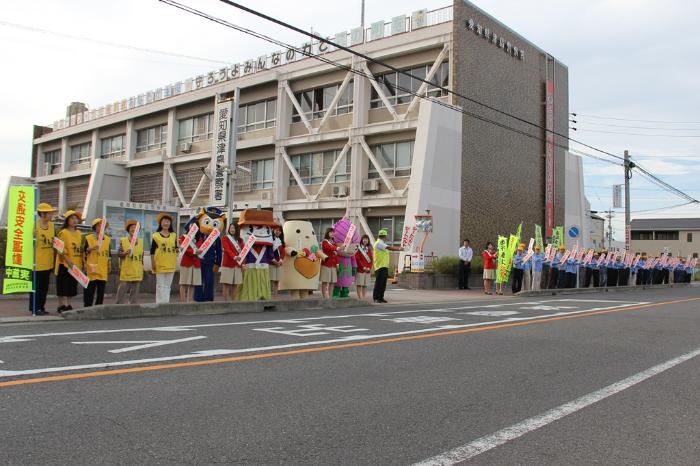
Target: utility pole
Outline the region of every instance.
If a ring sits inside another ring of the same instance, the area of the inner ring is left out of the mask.
[[[624,154],[625,184],[625,249],[628,253],[630,251],[631,233],[631,220],[630,197],[630,180],[632,176],[632,170],[635,166],[635,164],[629,160],[629,151],[625,149]]]
[[[363,35],[364,34],[365,26],[365,0],[361,0],[361,27],[363,31]]]

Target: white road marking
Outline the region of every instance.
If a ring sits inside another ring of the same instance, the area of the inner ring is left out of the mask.
[[[135,341],[103,341],[81,342],[70,342],[77,345],[102,344],[128,344],[139,343],[139,345],[126,347],[112,350],[109,350],[110,353],[120,353],[161,346],[208,338],[205,336],[196,336],[192,337],[174,340],[157,340]]]
[[[415,323],[426,324],[442,322],[460,320],[460,319],[450,317],[434,316],[417,316],[415,317],[408,317],[388,319],[383,319],[381,320],[397,323]]]
[[[165,326],[117,329],[64,332],[54,332],[39,334],[17,335],[0,337],[0,343],[7,343],[31,341],[37,338],[59,336],[66,336],[131,332],[145,332],[154,331],[158,332],[193,331],[200,328],[234,326],[267,324],[276,323],[299,323],[317,320],[327,320],[348,318],[385,316],[415,313],[435,313],[469,309],[488,308],[494,305],[478,305],[429,309],[423,309],[389,312],[337,315],[330,315],[304,318],[264,320],[236,322],[227,322],[173,326]],[[522,305],[564,301],[598,302],[605,303],[628,303],[636,305],[648,304],[648,302],[613,301],[605,300],[553,299],[544,301],[522,301],[495,305],[499,307],[503,305]]]
[[[325,324],[309,324],[305,325],[301,325],[294,329],[285,329],[284,327],[262,328],[256,328],[252,330],[302,337],[309,336],[315,336],[326,335],[332,332],[347,333],[365,331],[369,331],[369,329],[356,327],[348,325],[344,326],[327,327]]]
[[[519,312],[517,311],[475,311],[471,312],[466,312],[461,314],[480,316],[503,316],[519,314]]]
[[[563,309],[574,309],[578,307],[579,306],[562,306],[540,305],[535,305],[537,306],[525,307],[521,307],[518,309],[525,310],[532,310],[553,311]]]
[[[465,461],[554,422],[602,400],[625,390],[682,363],[700,355],[700,348],[657,365],[596,391],[549,410],[541,414],[522,421],[506,428],[415,464],[420,466],[451,465]]]
[[[613,306],[535,316],[510,318],[462,325],[447,325],[414,330],[372,335],[353,335],[329,340],[315,341],[251,348],[211,350],[197,351],[189,354],[134,360],[128,360],[59,367],[21,370],[12,370],[0,371],[0,378],[45,373],[104,368],[188,359],[193,359],[205,357],[267,351],[346,342],[350,340],[356,341],[434,332],[449,329],[462,329],[520,321],[533,321],[552,317],[578,314],[582,313],[615,309],[623,309],[627,307],[634,306],[638,303],[632,303],[619,306]]]

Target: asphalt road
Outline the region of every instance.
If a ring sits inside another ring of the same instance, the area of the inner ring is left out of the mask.
[[[365,309],[89,322],[42,323],[0,326],[0,464],[403,464],[465,461],[470,464],[700,464],[700,288],[519,299],[515,298],[420,306],[373,306]]]

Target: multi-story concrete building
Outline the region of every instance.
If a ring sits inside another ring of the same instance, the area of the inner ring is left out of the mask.
[[[430,85],[314,40],[303,50],[353,70],[347,71],[292,50],[283,50],[92,110],[72,103],[68,117],[49,126],[34,127],[32,174],[40,188],[40,199],[60,207],[80,209],[89,217],[106,214],[115,228],[134,209],[175,206],[183,218],[199,206],[209,204],[214,191],[212,163],[216,154],[215,101],[239,95],[232,210],[256,207],[273,210],[277,219],[310,219],[318,233],[346,214],[371,236],[381,227],[390,229],[390,241],[399,243],[405,226],[413,225],[415,214],[432,214],[434,228],[424,252],[455,255],[461,236],[470,236],[478,248],[498,234],[513,231],[519,222],[561,225],[564,219],[564,156],[567,140],[504,114],[509,114],[568,135],[568,69],[535,45],[466,1],[456,0],[452,6],[432,11],[421,11],[336,34],[332,40],[428,81]],[[143,225],[148,232],[150,217],[146,216]],[[460,93],[465,99],[438,87]]]
[[[639,218],[631,220],[631,240],[630,247],[633,252],[645,252],[654,257],[664,252],[685,258],[689,256],[697,257],[700,250],[700,218]]]

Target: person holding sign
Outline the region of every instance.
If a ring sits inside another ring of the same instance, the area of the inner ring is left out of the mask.
[[[274,298],[278,297],[279,283],[282,277],[283,270],[282,266],[285,258],[285,250],[284,235],[281,226],[276,226],[273,230],[273,244],[272,246],[274,258],[270,264],[270,276],[272,297]]]
[[[524,273],[523,259],[524,255],[525,244],[520,244],[513,258],[512,269],[512,277],[511,290],[514,295],[522,290]]]
[[[84,250],[87,273],[90,282],[83,295],[84,306],[89,307],[93,305],[103,305],[105,289],[109,271],[111,269],[110,248],[110,237],[104,234],[109,225],[102,219],[99,218],[92,221],[92,226],[93,232],[85,236]]]
[[[201,267],[201,263],[198,254],[201,252],[199,248],[205,240],[201,237],[196,237],[196,243],[194,238],[190,240],[189,244],[183,244],[187,238],[187,234],[182,234],[178,240],[180,256],[179,290],[180,302],[192,302],[193,298],[194,287],[201,286],[202,282]],[[190,222],[183,227],[186,233],[190,227]]]
[[[199,251],[198,255],[200,259],[201,284],[194,287],[194,292],[193,297],[195,302],[203,302],[214,301],[214,291],[216,278],[215,274],[218,272],[222,262],[222,244],[221,237],[223,233],[226,218],[222,210],[217,207],[209,207],[201,208],[199,212],[190,222],[196,222],[199,229],[196,236]],[[198,243],[201,238],[202,244]]]
[[[395,251],[400,252],[403,248],[387,245],[385,241],[389,232],[385,229],[378,230],[378,237],[374,245],[374,259],[375,281],[373,293],[373,297],[374,303],[388,303],[384,298],[390,263],[390,255],[389,251]]]
[[[170,295],[172,282],[177,266],[177,260],[178,250],[176,242],[176,237],[173,231],[172,225],[173,221],[171,214],[165,213],[160,213],[156,218],[158,225],[158,231],[153,233],[150,250],[152,267],[152,273],[156,275],[156,303],[168,303],[170,300]]]
[[[321,244],[321,248],[323,252],[327,257],[322,261],[321,268],[321,290],[323,299],[331,299],[331,290],[334,288],[338,278],[337,269],[339,261],[338,256],[338,251],[342,249],[342,245],[336,244],[333,227],[328,227],[325,232],[323,240]]]
[[[227,227],[227,233],[222,240],[222,248],[223,252],[220,282],[223,287],[223,295],[224,301],[236,301],[239,287],[243,282],[243,274],[240,262],[241,260],[241,254],[244,243],[240,236],[240,227],[234,222],[230,222]]]
[[[530,261],[532,270],[531,283],[531,289],[534,291],[540,290],[541,288],[543,265],[545,258],[545,254],[541,253],[541,249],[539,245],[535,245],[534,253]]]
[[[40,203],[37,207],[38,220],[35,227],[36,250],[35,267],[34,275],[35,279],[35,293],[30,293],[29,306],[30,313],[36,311],[36,315],[44,315],[48,314],[45,308],[47,294],[49,286],[50,276],[55,264],[55,254],[53,244],[53,240],[56,235],[54,223],[50,219],[56,211],[53,207],[46,203]]]
[[[369,235],[363,235],[360,240],[357,252],[355,254],[355,258],[357,265],[357,271],[355,279],[356,288],[358,299],[365,300],[366,296],[366,289],[369,284],[373,261],[373,255]]]
[[[116,297],[116,304],[126,304],[128,295],[128,304],[137,304],[140,285],[143,279],[143,258],[144,252],[142,239],[138,238],[138,221],[131,219],[125,223],[125,229],[128,236],[120,238],[118,253],[120,260],[120,271],[119,284]]]
[[[59,305],[57,311],[59,314],[65,311],[72,310],[71,299],[77,295],[78,280],[74,277],[76,267],[81,274],[80,270],[83,266],[82,234],[77,229],[77,225],[83,221],[79,213],[73,210],[69,210],[64,213],[64,221],[63,226],[58,235],[59,242],[62,247],[58,252],[55,268],[57,279],[56,292],[58,297]]]
[[[497,254],[493,243],[489,241],[486,244],[486,248],[482,251],[483,267],[484,294],[493,295],[492,287],[493,283],[496,278]]]

